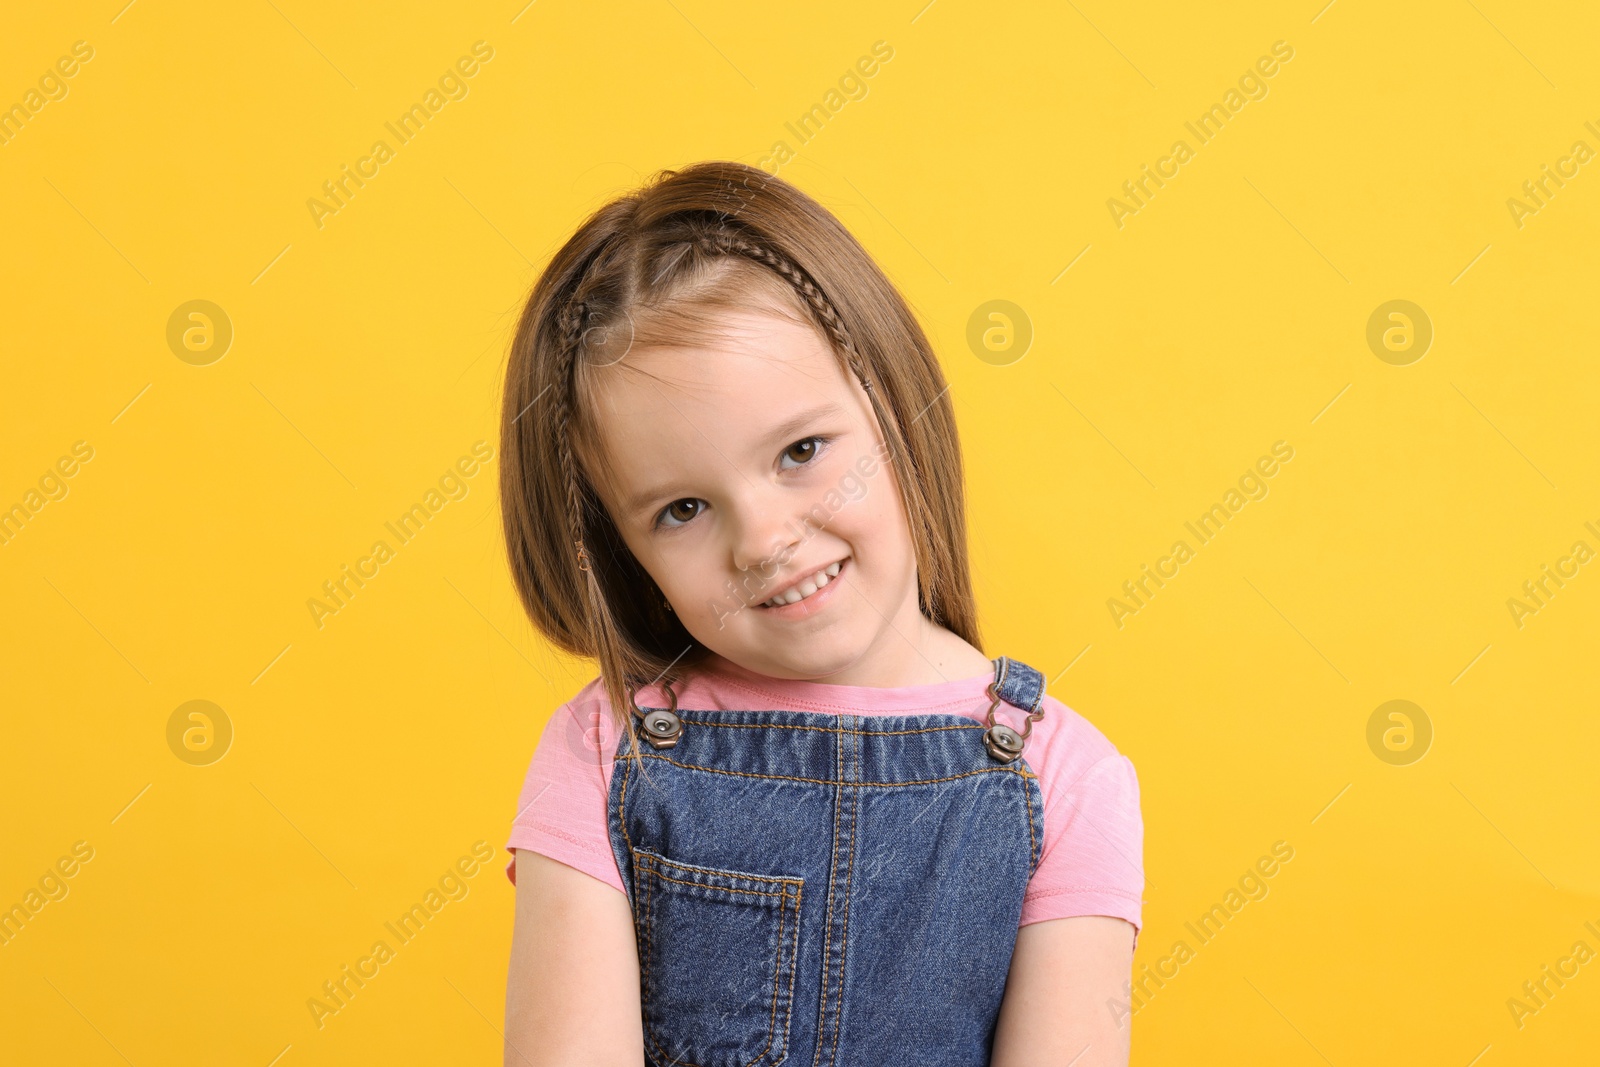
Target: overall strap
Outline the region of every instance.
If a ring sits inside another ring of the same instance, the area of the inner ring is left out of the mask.
[[[1002,656],[994,659],[995,679],[988,688],[992,701],[986,719],[986,728],[983,738],[986,749],[992,758],[1001,762],[1011,762],[1021,755],[1031,731],[1032,723],[1043,716],[1042,700],[1046,689],[1042,673],[1019,661]],[[1021,733],[1003,722],[997,722],[995,714],[1002,700],[1028,713]]]
[[[1038,709],[1045,691],[1044,679],[1041,672],[1021,662],[1004,656],[994,659],[995,671],[994,691],[1005,701],[1030,714]]]

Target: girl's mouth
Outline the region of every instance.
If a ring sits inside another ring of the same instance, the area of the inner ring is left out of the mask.
[[[852,561],[850,557],[845,557],[799,582],[784,593],[758,605],[759,609],[778,617],[805,617],[816,613],[832,598],[837,580]]]

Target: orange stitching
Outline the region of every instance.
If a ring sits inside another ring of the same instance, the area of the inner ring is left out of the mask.
[[[1035,826],[1033,814],[1033,789],[1025,779],[1023,786],[1025,793],[1025,802],[1029,821],[1030,839],[1030,878],[1035,871],[1039,861],[1042,857],[1040,853],[1042,843],[1035,839]]]
[[[1001,773],[1019,774],[1024,777],[1035,778],[1036,775],[1025,773],[1010,765],[1005,765],[979,769],[940,778],[911,780],[903,782],[868,782],[819,779],[795,776],[762,774],[755,772],[742,772],[705,767],[684,763],[658,754],[642,754],[642,758],[664,760],[676,766],[708,773],[779,780],[787,780],[827,785],[845,785],[863,787],[895,787],[938,783],[978,774]]]
[[[660,854],[641,849],[641,853],[648,855],[656,866],[665,865],[688,872],[699,872],[709,876],[730,879],[740,879],[782,885],[797,885],[803,882],[804,878],[752,874],[728,869],[697,865],[671,859]],[[709,888],[721,888],[711,884]]]
[[[737,889],[732,887],[712,885],[675,878],[665,874],[657,867],[653,873],[659,879],[689,886],[711,889],[717,892],[731,892],[765,896],[779,896],[786,895],[781,891],[764,891]]]
[[[1024,791],[1024,806],[1028,818],[1030,838],[1030,866],[1029,873],[1030,879],[1037,866],[1038,860],[1034,854],[1040,847],[1036,840],[1033,813],[1033,791],[1030,787],[1029,777],[1038,777],[1030,773],[1023,776],[1022,786]],[[1019,757],[1019,762],[1024,764],[1022,768],[1026,769],[1026,762]]]
[[[646,938],[648,950],[648,958],[653,964],[654,948],[653,911],[654,889],[654,883],[648,880],[653,871],[647,860],[642,867],[647,884],[645,915]]]
[[[630,857],[633,852],[631,838],[627,831],[625,811],[626,791],[631,767],[631,763],[623,768],[623,779],[619,795],[618,812],[619,825],[630,851]],[[635,883],[637,882],[637,863],[635,860],[634,865]],[[635,893],[637,893],[637,883],[635,885]]]
[[[784,1046],[786,1055],[794,1002],[793,990],[797,967],[799,938],[802,927],[801,916],[801,903],[803,892],[803,884],[796,887],[794,902],[794,912],[796,920],[788,966],[789,984],[784,1032]],[[780,940],[780,960],[782,947]]]
[[[653,926],[653,910],[654,886],[652,882],[646,898],[645,922],[648,951],[647,958],[653,962],[655,940]],[[651,1044],[665,1056],[666,1051],[655,1038],[653,1027],[649,1027]],[[647,874],[654,873],[647,858],[643,866]],[[645,971],[648,983],[649,966],[647,964]],[[645,989],[652,988],[647,983]]]
[[[847,872],[842,940],[843,946],[840,956],[840,974],[837,1010],[830,1057],[830,1064],[836,1063],[839,1034],[842,1028],[844,985],[844,967],[849,945],[848,938],[848,922],[850,909],[854,854],[856,841],[856,831],[859,824],[861,805],[859,794],[856,794],[852,817],[850,850],[847,854]],[[860,732],[856,732],[854,773],[860,774]]]
[[[983,723],[956,724],[952,725],[901,730],[836,730],[828,727],[793,724],[765,723],[731,723],[690,717],[679,712],[684,721],[711,727],[808,730],[844,734],[867,734],[881,736],[890,736],[954,730],[985,729]],[[743,714],[731,711],[727,714]]]
[[[631,839],[627,831],[625,814],[626,790],[629,778],[629,767],[625,767],[619,792],[618,813],[618,822],[629,850],[632,879],[633,898],[631,902],[636,920],[636,933],[639,911],[639,865],[637,859],[637,853],[631,843]],[[645,955],[644,946],[639,946],[641,958]],[[648,965],[644,963],[646,979],[648,975]]]
[[[782,894],[785,899],[779,905],[779,923],[777,943],[778,957],[774,964],[775,968],[772,1006],[769,1016],[769,1034],[767,1043],[763,1048],[745,1067],[751,1067],[765,1056],[772,1045],[776,1032],[776,1008],[779,992],[782,987],[783,931],[787,907],[787,887]]]
[[[633,907],[634,921],[641,971],[641,1002],[649,1002],[649,948],[642,895],[643,887],[640,881],[638,863],[632,862],[634,873],[634,894]]]
[[[843,789],[836,789],[832,845],[830,852],[830,878],[828,900],[823,934],[824,942],[824,953],[818,1027],[818,1042],[814,1055],[813,1067],[820,1065],[820,1039],[825,1030],[827,1014],[827,995],[832,953],[831,938],[831,927],[835,893],[836,868],[839,819],[843,795]],[[836,764],[838,776],[842,778],[842,745],[836,740]],[[842,727],[836,722],[836,733],[842,734]]]

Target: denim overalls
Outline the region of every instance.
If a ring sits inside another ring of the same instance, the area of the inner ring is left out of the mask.
[[[985,723],[961,714],[853,715],[780,710],[682,711],[668,709],[639,709],[640,754],[623,732],[616,753],[608,807],[609,838],[629,895],[638,944],[646,1063],[661,1067],[979,1067],[986,1066],[1017,935],[1025,888],[1039,861],[1043,838],[1042,799],[1037,777],[1020,755],[1033,722],[1042,715],[1043,677],[1033,667],[999,656]],[[995,714],[1002,700],[1028,715],[1014,730]]]

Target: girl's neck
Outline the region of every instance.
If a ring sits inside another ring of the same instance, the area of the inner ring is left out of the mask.
[[[896,642],[881,655],[863,659],[843,670],[828,675],[781,680],[873,688],[897,688],[938,684],[990,674],[993,669],[992,661],[981,651],[951,631],[920,616],[923,626],[916,639],[891,633]],[[732,667],[732,673],[769,680],[772,676],[743,666],[715,652],[709,652],[707,664],[714,669]]]

